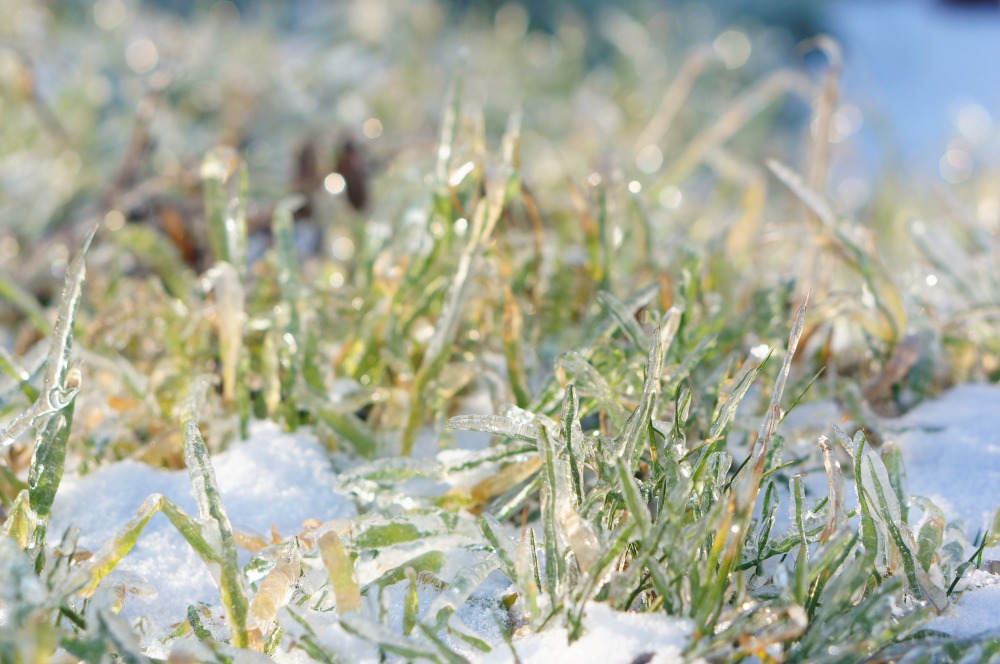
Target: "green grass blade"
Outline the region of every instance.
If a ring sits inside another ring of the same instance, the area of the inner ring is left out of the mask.
[[[209,565],[219,589],[233,645],[242,648],[247,647],[247,625],[248,603],[243,575],[237,563],[236,549],[229,520],[223,505],[209,454],[195,421],[189,419],[184,425],[184,447],[185,459],[198,507],[198,518],[204,539],[212,547],[215,565]]]

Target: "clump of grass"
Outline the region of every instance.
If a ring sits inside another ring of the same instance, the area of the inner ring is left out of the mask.
[[[95,232],[89,229],[67,271],[54,322],[31,288],[0,272],[0,294],[9,302],[22,347],[0,354],[0,406],[10,419],[3,432],[0,491],[6,509],[0,546],[5,622],[0,628],[3,661],[36,661],[60,649],[81,660],[147,661],[131,626],[116,614],[126,597],[104,581],[161,510],[213,573],[226,621],[222,630],[196,605],[162,642],[192,644],[200,661],[224,661],[296,646],[321,663],[349,661],[357,654],[328,636],[329,620],[384,655],[454,664],[491,648],[455,616],[497,568],[512,582],[510,592],[488,603],[506,640],[516,624],[535,632],[564,627],[571,641],[581,638],[592,603],[689,620],[688,659],[845,662],[897,658],[934,661],[989,652],[990,643],[952,639],[922,629],[934,614],[948,612],[959,581],[1000,535],[997,519],[970,559],[963,538],[928,499],[908,495],[899,449],[881,438],[875,411],[897,412],[955,380],[996,375],[995,279],[955,267],[920,240],[900,261],[921,260],[947,278],[940,310],[922,293],[910,296],[908,277],[882,248],[906,235],[879,236],[835,209],[823,191],[831,151],[826,136],[840,66],[835,46],[821,39],[831,67],[819,84],[794,68],[743,76],[718,73],[712,49],[698,46],[686,59],[659,106],[604,141],[625,166],[604,166],[571,112],[554,128],[536,111],[569,95],[544,76],[524,83],[525,110],[503,108],[508,123],[495,150],[489,148],[501,109],[477,106],[462,90],[487,79],[483,69],[460,63],[445,104],[438,142],[373,180],[384,203],[358,216],[310,185],[308,149],[292,185],[228,147],[208,151],[197,171],[179,166],[148,177],[142,149],[123,166],[100,214],[116,223],[98,233],[85,290],[84,258]],[[362,514],[349,522],[315,523],[271,543],[233,531],[219,493],[210,455],[245,436],[252,416],[310,431],[323,441]],[[193,517],[162,496],[151,495],[124,529],[88,559],[71,528],[56,544],[46,524],[67,460],[82,471],[125,457],[188,471],[199,509]],[[767,167],[793,196],[770,186],[758,159],[774,110],[789,93],[813,101],[819,138],[807,142],[805,175],[775,159]],[[780,423],[796,404],[818,398],[835,399],[851,415],[853,438],[832,427],[813,454],[792,453]],[[299,251],[299,234],[312,221],[350,242],[351,252]],[[522,137],[522,126],[562,138],[563,174],[545,178],[536,135]],[[491,433],[494,443],[483,451],[433,455],[459,430]],[[798,255],[824,258],[808,311]],[[645,175],[630,166],[647,147],[665,157],[663,175]],[[623,70],[622,91],[600,98],[620,109],[642,83]],[[263,113],[258,130],[285,146],[288,125]],[[484,43],[482,52],[513,69],[522,50]],[[408,483],[415,478],[450,484],[448,493],[412,495]],[[485,395],[495,415],[462,415],[472,395]],[[102,414],[105,433],[74,414],[78,401]],[[827,495],[807,493],[803,473],[824,472]],[[979,265],[987,252],[982,242],[965,242],[965,263]],[[850,469],[858,508],[847,511],[842,463]],[[252,234],[270,235],[271,250],[252,257]],[[373,560],[381,573],[362,584],[360,565]],[[788,508],[791,527],[773,533],[777,511]],[[202,97],[181,86],[169,92],[198,106]],[[549,75],[581,79],[568,61]],[[846,349],[833,353],[834,327],[847,336]],[[152,127],[140,120],[133,144],[142,145]],[[85,200],[97,185],[82,181],[76,191]],[[241,570],[236,546],[254,552]],[[33,445],[17,440],[31,426],[37,431]],[[402,119],[386,109],[384,126]]]

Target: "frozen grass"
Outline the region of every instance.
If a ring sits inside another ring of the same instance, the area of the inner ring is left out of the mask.
[[[572,22],[554,36],[468,22],[469,63],[432,55],[414,65],[405,54],[449,38],[431,4],[388,15],[381,41],[332,10],[284,42],[261,21],[236,29],[213,14],[203,29],[140,13],[124,25],[159,39],[163,61],[189,66],[126,79],[149,91],[137,115],[118,99],[94,114],[47,111],[45,89],[15,100],[16,121],[0,129],[1,140],[69,174],[72,159],[93,159],[96,168],[31,185],[51,189],[35,208],[6,193],[2,204],[27,211],[0,283],[10,347],[1,357],[3,417],[0,653],[4,661],[146,661],[171,654],[199,661],[525,661],[767,661],[986,661],[997,648],[990,619],[1000,524],[990,412],[996,388],[965,387],[913,408],[954,383],[998,378],[996,223],[988,214],[994,180],[932,200],[887,190],[859,221],[841,212],[825,186],[837,153],[826,137],[837,102],[838,52],[828,38],[813,42],[831,65],[821,78],[758,58],[729,72],[721,46],[670,50],[677,72],[655,83],[640,77],[664,56],[649,35],[672,23],[610,10],[599,33],[619,54],[587,73]],[[260,151],[292,153],[301,119],[282,109],[296,99],[322,123],[328,97],[382,116],[364,149],[379,151],[378,131],[396,135],[375,177],[356,166],[347,147],[335,165],[317,156],[322,138],[295,147],[295,171],[273,168]],[[124,164],[98,158],[126,117],[137,121]],[[787,99],[809,102],[814,134],[776,113]],[[221,144],[260,141],[244,152],[205,143],[205,126],[218,130]],[[288,67],[267,69],[268,48],[286,49]],[[253,98],[258,113],[236,118],[210,109],[234,110]],[[414,123],[414,109],[427,107],[441,119]],[[762,52],[767,40],[754,28],[747,37]],[[77,82],[58,81],[71,99]]]

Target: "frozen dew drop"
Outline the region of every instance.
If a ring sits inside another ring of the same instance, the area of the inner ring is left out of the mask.
[[[992,119],[988,111],[981,104],[971,103],[962,107],[958,112],[955,120],[956,126],[963,137],[972,142],[979,142],[987,137],[992,127]]]
[[[655,145],[650,144],[642,148],[638,153],[636,157],[636,165],[639,170],[647,174],[652,174],[659,170],[663,163],[663,155],[660,149]]]
[[[324,187],[326,191],[333,195],[337,195],[343,192],[346,186],[346,182],[343,176],[338,173],[330,173],[324,180]]]
[[[683,198],[682,192],[675,186],[671,185],[661,190],[659,197],[659,201],[662,207],[669,209],[675,209],[679,207]]]
[[[104,216],[104,223],[106,228],[111,231],[117,231],[124,227],[125,219],[123,213],[117,210],[111,210]]]
[[[149,38],[143,37],[131,42],[126,50],[126,61],[130,69],[138,74],[143,74],[152,70],[156,65],[158,61],[158,53],[155,45]]]
[[[965,181],[971,174],[973,170],[973,164],[971,158],[968,153],[963,150],[953,148],[948,150],[941,159],[939,165],[940,171],[943,178],[950,183],[957,184]]]
[[[333,241],[331,247],[334,257],[342,261],[347,261],[353,257],[355,250],[354,244],[350,238],[342,236]]]
[[[847,178],[840,183],[837,188],[837,195],[839,203],[844,209],[851,210],[855,210],[861,207],[867,202],[869,195],[868,189],[864,182],[857,178]]]
[[[94,4],[93,13],[95,23],[101,28],[108,31],[112,30],[122,24],[126,16],[127,10],[123,0],[99,0]]]
[[[0,241],[0,260],[5,260],[13,258],[19,254],[20,246],[16,238],[12,236],[4,236]]]
[[[715,51],[722,59],[728,69],[732,70],[743,66],[747,61],[751,52],[751,45],[746,35],[738,30],[730,30],[721,34],[715,41],[713,45]]]
[[[372,139],[379,137],[383,131],[382,123],[377,118],[370,118],[363,124],[363,132],[367,138]]]
[[[524,37],[528,29],[529,17],[523,6],[517,3],[511,2],[503,6],[497,11],[494,21],[494,27],[497,38],[502,41],[510,43]]]
[[[936,285],[938,282],[937,276],[933,274],[929,274],[926,278],[927,285],[932,287]]]
[[[634,194],[638,194],[642,190],[642,186],[640,182],[634,180],[629,183],[628,188],[630,192]]]

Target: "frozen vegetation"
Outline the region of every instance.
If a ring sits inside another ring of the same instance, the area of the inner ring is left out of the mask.
[[[186,18],[115,0],[55,11],[24,0],[0,2],[0,236],[0,661],[16,663],[427,662],[434,664],[991,662],[1000,658],[1000,326],[1000,179],[987,158],[996,130],[979,112],[976,134],[960,127],[941,163],[951,187],[925,187],[888,174],[871,191],[852,174],[863,157],[850,139],[865,118],[864,101],[840,97],[841,49],[829,36],[793,43],[789,31],[750,20],[721,25],[696,5],[603,7],[590,19],[570,13],[544,29],[517,3],[488,16],[456,16],[428,0],[312,4],[308,13],[246,15],[226,1]]]

